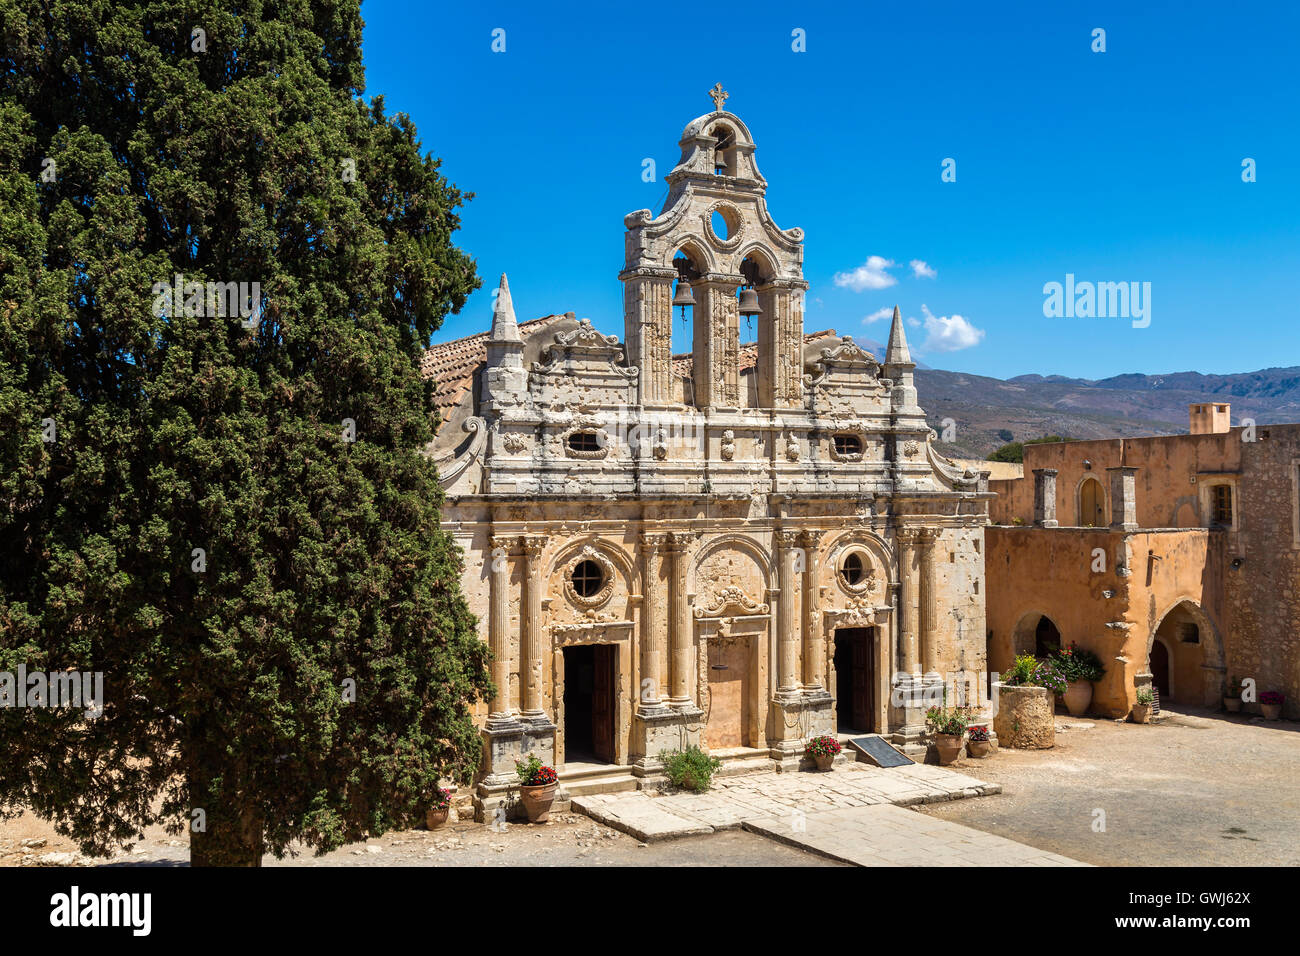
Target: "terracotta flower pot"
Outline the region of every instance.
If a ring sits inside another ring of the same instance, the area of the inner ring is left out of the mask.
[[[990,741],[986,740],[979,741],[975,740],[970,740],[967,744],[968,755],[973,758],[982,758],[987,756],[990,751]]]
[[[935,741],[940,765],[948,765],[954,762],[960,755],[963,744],[963,735],[935,734]]]
[[[1131,716],[1132,723],[1145,724],[1149,723],[1151,711],[1151,705],[1139,704],[1134,704],[1132,709]]]
[[[835,755],[830,753],[818,753],[813,755],[814,760],[818,771],[828,771],[832,770]]]
[[[1226,711],[1234,713],[1241,711],[1242,705],[1242,700],[1238,697],[1225,697],[1223,699],[1223,703]]]
[[[1093,694],[1093,686],[1091,682],[1082,680],[1069,682],[1063,696],[1064,703],[1071,716],[1081,716],[1086,713],[1091,702]]]
[[[536,786],[521,786],[521,798],[530,823],[543,823],[549,821],[549,814],[558,786],[558,781],[546,785]]]
[[[426,825],[429,830],[435,830],[445,825],[449,817],[450,805],[439,808],[434,808],[429,810],[426,817]]]
[[[1261,704],[1261,711],[1266,720],[1279,720],[1282,708],[1282,704]]]

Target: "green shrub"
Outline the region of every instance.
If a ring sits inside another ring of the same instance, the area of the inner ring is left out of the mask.
[[[658,755],[664,766],[665,774],[674,787],[685,787],[696,792],[703,792],[709,788],[712,776],[721,766],[721,761],[709,755],[697,746],[691,746],[685,751],[663,751]]]
[[[1142,688],[1137,692],[1136,699],[1138,705],[1149,706],[1154,703],[1154,696],[1152,692],[1149,688]]]

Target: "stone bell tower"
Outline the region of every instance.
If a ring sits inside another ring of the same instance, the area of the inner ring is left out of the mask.
[[[626,215],[625,266],[619,277],[625,286],[625,337],[631,365],[640,369],[641,404],[653,407],[674,406],[671,328],[675,282],[679,297],[688,289],[693,300],[693,405],[701,409],[736,409],[744,405],[738,367],[741,290],[751,293],[743,301],[757,304],[758,407],[789,408],[802,406],[803,293],[808,284],[802,278],[803,230],[778,228],[765,206],[766,183],[755,164],[755,145],[746,124],[722,107],[728,95],[718,83],[710,93],[716,109],[688,123],[679,142],[681,158],[666,180],[671,190],[657,218],[647,208]]]

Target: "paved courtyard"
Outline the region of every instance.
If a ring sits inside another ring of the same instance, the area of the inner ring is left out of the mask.
[[[926,805],[921,812],[1097,865],[1214,866],[1300,865],[1300,722],[1266,722],[1202,710],[1186,710],[1155,726],[1058,717],[1059,724],[1092,726],[1058,733],[1056,748],[1048,751],[1003,751],[988,760],[963,760],[956,768],[972,776],[1002,785],[1002,793],[995,798]]]
[[[829,773],[766,773],[716,778],[710,790],[699,794],[688,792],[656,793],[641,791],[574,797],[573,808],[608,826],[648,841],[706,834],[762,820],[787,819],[793,825],[818,812],[887,804],[901,807],[982,796],[999,792],[1001,787],[952,770],[926,764],[884,769],[861,763],[845,763]]]

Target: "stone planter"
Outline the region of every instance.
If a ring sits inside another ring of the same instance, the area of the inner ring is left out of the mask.
[[[967,744],[967,751],[969,756],[973,758],[984,758],[989,754],[991,741],[987,740],[978,741],[974,740],[970,740]]]
[[[558,786],[558,782],[540,786],[521,786],[521,799],[530,823],[543,823],[549,821],[549,814]]]
[[[1223,701],[1224,708],[1227,712],[1236,713],[1241,711],[1242,705],[1242,700],[1238,697],[1228,697],[1224,696]]]
[[[818,771],[824,772],[832,770],[835,755],[830,753],[819,753],[812,755]]]
[[[963,735],[935,734],[935,743],[940,765],[948,765],[954,762],[961,754],[963,743]]]
[[[1265,719],[1272,721],[1280,718],[1282,708],[1282,704],[1260,704],[1261,712]]]
[[[1090,681],[1070,681],[1063,695],[1063,700],[1068,711],[1071,716],[1081,716],[1085,714],[1090,706],[1093,694],[1093,686]]]
[[[1134,704],[1131,713],[1131,721],[1138,724],[1145,724],[1149,723],[1152,708],[1151,705],[1141,704]]]
[[[1054,696],[1048,689],[1036,686],[1015,686],[998,683],[996,687],[998,695],[994,720],[994,731],[1000,746],[1018,749],[1048,749],[1054,747],[1055,737]]]
[[[448,820],[450,811],[450,805],[440,808],[434,808],[429,810],[426,817],[426,825],[429,830],[435,830],[445,825]]]

